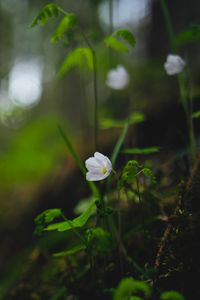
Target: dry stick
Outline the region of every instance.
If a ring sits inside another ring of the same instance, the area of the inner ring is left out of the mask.
[[[183,184],[182,182],[180,189],[178,197],[178,201],[173,213],[168,219],[169,221],[169,223],[166,228],[161,239],[156,257],[154,266],[157,271],[157,275],[153,282],[155,285],[156,279],[157,281],[158,272],[162,264],[162,260],[165,253],[165,251],[166,245],[170,237],[173,227],[173,222],[178,216],[180,208],[182,203],[183,193]]]

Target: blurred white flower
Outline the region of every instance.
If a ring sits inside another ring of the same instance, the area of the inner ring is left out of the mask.
[[[108,71],[106,83],[107,85],[108,86],[112,88],[117,90],[121,90],[125,88],[129,83],[129,75],[125,68],[123,66],[119,65],[115,68],[117,69],[112,69],[109,71]]]
[[[112,166],[111,162],[108,157],[98,152],[95,152],[93,157],[88,158],[85,162],[85,165],[88,170],[87,174],[86,175],[86,179],[89,181],[99,181],[104,179],[109,176],[112,170]]]
[[[164,62],[164,67],[168,75],[173,75],[178,74],[182,72],[185,66],[186,65],[184,60],[178,55],[169,54],[167,57],[165,64]]]

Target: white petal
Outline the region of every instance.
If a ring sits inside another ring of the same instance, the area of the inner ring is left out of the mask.
[[[94,157],[90,157],[92,158],[88,158],[85,162],[85,165],[88,170],[93,169],[99,169],[101,167],[101,163],[100,165],[99,163]]]
[[[106,156],[98,152],[94,152],[96,153],[94,154],[95,158],[99,161],[101,161],[101,165],[105,166],[107,170],[108,168],[108,170],[112,169],[112,165],[110,159]]]
[[[100,160],[104,161],[104,160],[106,156],[99,152],[95,152],[94,155],[94,157]]]
[[[86,177],[87,180],[90,181],[99,181],[104,179],[109,175],[105,176],[107,175],[105,173],[104,175],[99,173],[100,174],[95,174],[91,172],[87,172]]]

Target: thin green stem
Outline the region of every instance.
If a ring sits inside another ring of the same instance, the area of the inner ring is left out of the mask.
[[[168,36],[170,43],[171,49],[174,53],[175,52],[177,51],[176,46],[174,42],[175,38],[175,36],[172,24],[171,19],[168,8],[166,4],[166,1],[164,0],[160,0],[160,2],[164,18],[165,22],[165,24]]]
[[[124,270],[124,268],[122,256],[122,228],[121,219],[120,202],[120,189],[118,188],[117,194],[118,194],[117,198],[118,202],[118,232],[119,242],[118,240],[119,244],[119,258],[120,264],[121,276],[123,276]]]
[[[113,30],[113,0],[109,0],[109,22],[110,30],[110,34],[112,34]]]
[[[96,53],[93,49],[92,53],[93,61],[94,72],[93,70],[94,91],[94,144],[95,152],[98,148],[98,99],[97,82],[97,64],[96,57]]]
[[[137,189],[139,200],[140,204],[141,202],[141,196],[139,184],[139,181],[136,175],[136,183]]]
[[[109,28],[110,26],[109,31],[110,36],[113,32],[113,0],[109,0]],[[112,67],[112,50],[109,46],[109,59],[110,67]]]
[[[96,151],[98,147],[98,100],[97,81],[97,65],[96,52],[93,47],[89,40],[85,34],[81,27],[79,27],[83,38],[90,49],[92,54],[93,66],[93,76],[94,94],[94,151]]]

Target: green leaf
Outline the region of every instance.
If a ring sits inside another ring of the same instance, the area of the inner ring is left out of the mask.
[[[132,124],[140,123],[145,121],[145,115],[142,113],[138,111],[133,113],[128,117],[130,118],[128,118],[130,126]]]
[[[145,175],[143,176],[150,177],[153,183],[156,183],[156,178],[153,173],[151,169],[146,167],[142,169],[141,172]]]
[[[100,128],[103,129],[118,128],[122,128],[124,125],[124,121],[117,120],[109,118],[102,118],[100,121]]]
[[[116,31],[115,31],[113,35],[119,37],[123,38],[123,40],[127,42],[130,46],[134,47],[136,43],[135,39],[133,35],[129,30],[125,29],[120,29]]]
[[[123,170],[122,173],[119,183],[119,186],[122,187],[126,183],[131,183],[135,180],[135,176],[136,177],[140,167],[137,161],[135,160],[131,160],[129,161],[128,161]]]
[[[200,111],[195,111],[197,112],[192,113],[192,118],[199,118],[200,116]]]
[[[45,211],[40,214],[34,219],[36,227],[35,226],[34,234],[38,235],[42,235],[41,234],[43,230],[46,225],[47,224],[51,222],[56,218],[63,216],[63,214],[61,210],[57,208],[53,208],[55,209],[49,209]]]
[[[59,77],[60,76],[63,76],[66,72],[75,67],[79,67],[81,69],[88,68],[86,69],[93,70],[93,56],[92,52],[90,48],[84,47],[86,48],[77,48],[68,54],[67,55],[62,64],[58,72]]]
[[[119,52],[128,52],[129,50],[127,44],[131,46],[132,47],[134,47],[136,43],[133,35],[129,30],[125,29],[120,29],[116,31],[111,35],[110,35],[104,39],[104,42],[106,46],[115,50]]]
[[[57,17],[59,15],[60,9],[56,4],[52,3],[48,4],[37,14],[37,15],[33,21],[31,25],[31,27],[33,27],[39,24],[40,25],[45,25],[49,18],[53,17]]]
[[[174,291],[165,291],[167,292],[163,292],[161,295],[161,298],[159,299],[164,300],[185,300],[185,297],[178,292]]]
[[[45,230],[49,231],[56,230],[60,232],[70,230],[74,228],[80,228],[84,226],[93,212],[95,207],[95,203],[93,202],[88,208],[88,209],[79,216],[78,217],[73,219],[74,220],[66,220],[66,221],[53,224],[52,224],[45,228]]]
[[[84,244],[81,244],[77,245],[65,251],[53,254],[54,257],[58,257],[69,256],[73,255],[81,251],[86,250],[86,246]]]
[[[145,282],[136,280],[130,277],[131,278],[123,278],[120,282],[118,286],[115,291],[114,296],[114,300],[135,299],[131,297],[137,296],[138,297],[143,297],[140,299],[150,299],[151,295],[151,290],[150,286],[146,283]]]
[[[123,150],[122,153],[129,154],[142,155],[146,155],[156,153],[160,151],[160,147],[150,147],[146,148],[128,148]]]
[[[74,13],[70,13],[63,17],[63,18],[60,22],[53,35],[51,39],[51,42],[54,43],[58,42],[59,40],[63,38],[65,33],[70,29],[74,27],[77,23],[76,15]]]
[[[145,115],[140,112],[134,112],[134,113],[129,116],[129,117],[124,120],[117,120],[110,118],[102,118],[100,121],[100,128],[102,129],[119,128],[123,128],[126,121],[127,123],[128,121],[129,125],[133,125],[134,124],[143,122],[145,119]]]
[[[60,134],[64,141],[66,145],[69,152],[73,158],[79,168],[84,176],[85,178],[86,174],[86,170],[83,163],[73,146],[70,140],[66,134],[64,133],[63,129],[59,126],[58,125],[58,129],[60,133]],[[94,183],[95,182],[87,181],[87,183],[91,191],[95,197],[99,198],[99,191]]]
[[[178,34],[176,38],[175,39],[174,43],[178,46],[184,45],[187,44],[198,41],[200,40],[200,25],[193,25],[188,29]]]
[[[62,216],[62,211],[60,209],[56,208],[54,209],[49,209],[44,212],[43,213],[45,221],[45,223],[49,223],[55,219],[56,218]]]
[[[111,35],[111,36],[106,37],[104,40],[106,46],[115,50],[119,52],[128,52],[129,49],[128,48],[123,42],[119,41],[116,37]]]

